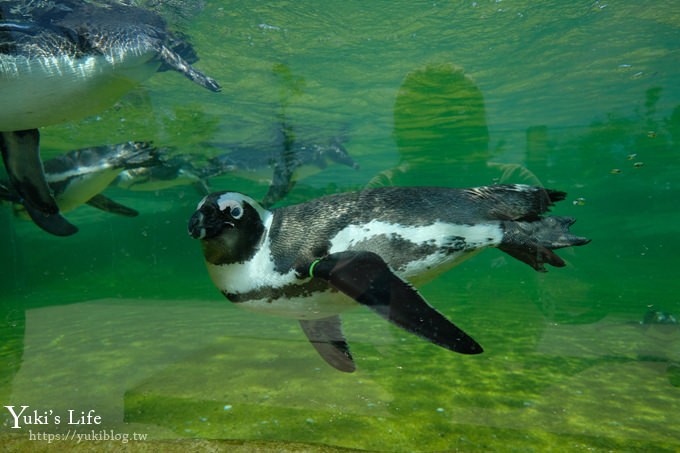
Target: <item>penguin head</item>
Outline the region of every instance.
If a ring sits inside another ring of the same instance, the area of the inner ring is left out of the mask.
[[[196,239],[201,240],[206,260],[213,264],[226,264],[246,261],[255,254],[259,246],[265,229],[264,225],[268,212],[261,207],[259,203],[247,196],[236,192],[215,192],[207,196],[198,204],[197,209],[190,218],[188,228],[189,235]]]

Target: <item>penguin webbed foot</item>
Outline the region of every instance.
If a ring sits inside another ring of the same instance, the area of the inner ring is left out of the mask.
[[[221,86],[217,81],[198,70],[194,68],[176,52],[165,46],[162,46],[160,50],[160,60],[165,65],[163,68],[168,67],[179,72],[193,82],[211,91],[216,92],[221,91]]]
[[[365,305],[390,322],[418,336],[444,348],[463,354],[477,354],[483,352],[482,347],[473,339],[426,302],[416,289],[393,273],[385,261],[375,253],[363,251],[346,251],[329,255],[312,263],[306,273],[309,277],[325,279],[332,286],[360,303]],[[305,274],[298,266],[298,274]]]
[[[504,223],[505,231],[503,242],[497,247],[511,256],[527,264],[539,272],[547,272],[544,264],[549,264],[555,267],[565,267],[565,261],[552,251],[561,248],[579,246],[587,244],[592,241],[587,238],[574,235],[568,229],[575,223],[575,219],[570,217],[551,216],[531,222],[515,222],[509,221]]]

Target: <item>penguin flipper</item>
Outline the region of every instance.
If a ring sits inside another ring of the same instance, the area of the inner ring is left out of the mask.
[[[22,204],[33,222],[39,227],[49,233],[58,236],[69,236],[78,232],[78,228],[69,222],[59,213],[47,215],[37,210],[27,203]]]
[[[484,351],[478,343],[426,302],[416,289],[393,273],[385,261],[375,253],[363,251],[346,251],[332,254],[313,263],[308,271],[309,276],[326,280],[334,287],[363,305],[367,306],[385,319],[402,328],[441,347],[463,354],[477,354]]]
[[[325,361],[332,366],[337,369],[344,372],[353,372],[356,368],[354,363],[347,343],[341,329],[341,321],[338,315],[326,318],[313,320],[299,320],[300,326],[310,342]]]
[[[89,200],[88,199],[87,204],[95,208],[108,212],[128,217],[135,217],[139,215],[139,212],[133,209],[120,204],[101,194],[97,194]]]
[[[51,215],[46,215],[32,207],[23,200],[15,188],[0,181],[0,201],[6,201],[18,205],[22,205],[24,209],[28,214],[35,224],[45,231],[58,236],[70,236],[78,231],[77,227],[66,221],[59,213]]]
[[[199,180],[193,183],[192,186],[200,196],[206,196],[211,192],[209,184],[207,180],[203,179],[199,179]]]
[[[0,147],[7,172],[11,182],[22,198],[36,210],[41,212],[45,215],[52,215],[58,213],[59,209],[47,183],[39,153],[39,133],[37,128],[23,131],[0,132]]]
[[[36,128],[24,131],[0,132],[0,147],[7,172],[12,186],[17,193],[17,200],[23,204],[34,223],[47,232],[59,236],[68,236],[76,233],[79,229],[70,223],[59,213],[59,209],[47,183],[39,153],[39,132]]]

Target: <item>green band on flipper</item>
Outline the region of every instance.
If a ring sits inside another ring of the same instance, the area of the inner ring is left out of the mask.
[[[316,259],[318,260],[313,261],[310,266],[309,269],[309,273],[310,277],[314,277],[313,272],[314,268],[320,261],[320,259]]]

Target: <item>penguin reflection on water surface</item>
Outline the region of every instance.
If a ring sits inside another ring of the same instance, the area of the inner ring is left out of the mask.
[[[46,180],[39,154],[39,128],[82,118],[99,112],[112,105],[120,97],[158,71],[173,69],[210,91],[220,91],[218,82],[190,66],[197,59],[190,45],[167,31],[165,21],[154,12],[112,1],[95,4],[81,0],[30,1],[26,0],[2,0],[0,4],[0,113],[0,149],[11,184],[19,195],[28,212],[38,224],[51,233],[62,236],[73,234],[78,230],[62,217]]]
[[[385,187],[327,196],[301,204],[266,210],[248,196],[234,192],[214,192],[201,201],[189,222],[189,235],[200,240],[211,280],[229,300],[251,310],[297,319],[311,343],[329,364],[342,371],[351,372],[356,368],[341,329],[340,313],[358,304],[365,305],[390,322],[441,347],[463,354],[480,354],[483,347],[426,302],[410,282],[418,284],[431,279],[484,248],[496,247],[541,272],[545,272],[545,263],[561,268],[566,263],[552,251],[559,248],[588,244],[589,240],[569,233],[569,227],[576,221],[571,217],[542,216],[554,202],[564,199],[566,193],[525,185],[496,185],[466,189],[426,187]]]

